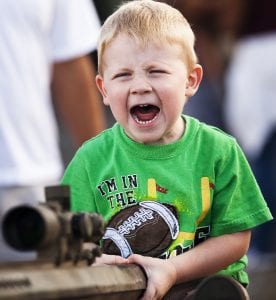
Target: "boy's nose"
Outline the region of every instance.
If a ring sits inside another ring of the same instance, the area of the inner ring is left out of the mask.
[[[148,93],[152,91],[152,88],[148,81],[144,78],[138,77],[140,78],[135,78],[132,83],[130,90],[130,93],[135,94],[139,94]]]

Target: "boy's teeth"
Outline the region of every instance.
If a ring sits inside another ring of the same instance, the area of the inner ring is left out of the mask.
[[[136,122],[142,125],[146,125],[152,123],[157,117],[157,115],[155,115],[153,119],[149,120],[145,120],[145,121],[138,119],[139,118],[135,115],[133,116]]]

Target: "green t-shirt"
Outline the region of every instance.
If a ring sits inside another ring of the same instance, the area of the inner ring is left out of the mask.
[[[271,215],[242,151],[233,138],[216,128],[207,125],[187,116],[183,116],[186,123],[186,130],[182,138],[172,144],[162,145],[148,145],[140,144],[130,139],[119,124],[117,124],[88,141],[80,148],[66,170],[62,182],[71,186],[71,208],[75,211],[97,212],[103,216],[106,221],[123,209],[146,200],[155,201],[159,203],[172,205],[176,209],[178,217],[178,233],[170,246],[162,256],[177,255],[186,251],[212,236],[217,236],[247,230],[272,219]],[[248,259],[244,257],[221,272],[224,274],[231,275],[243,284],[248,284],[248,279],[245,269]]]

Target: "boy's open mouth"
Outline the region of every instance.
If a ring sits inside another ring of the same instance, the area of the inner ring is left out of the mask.
[[[157,117],[160,111],[160,108],[154,105],[148,104],[140,104],[142,105],[137,105],[131,108],[130,112],[133,118],[138,124],[145,125],[150,123],[154,121]]]

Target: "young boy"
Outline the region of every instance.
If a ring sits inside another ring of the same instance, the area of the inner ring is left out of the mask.
[[[103,255],[102,261],[106,263],[137,263],[143,267],[148,277],[148,284],[143,299],[161,299],[173,285],[202,278],[219,272],[233,278],[244,286],[249,283],[245,268],[247,264],[246,254],[250,240],[250,229],[273,218],[262,196],[245,158],[235,139],[217,129],[181,114],[189,97],[196,93],[202,77],[202,67],[198,64],[194,48],[194,35],[188,23],[181,13],[167,4],[146,0],[125,3],[106,20],[102,28],[98,50],[99,73],[96,78],[97,85],[103,97],[104,103],[110,107],[117,122],[113,127],[87,142],[80,148],[67,169],[62,182],[71,186],[72,210],[97,212],[103,216],[108,223],[103,242],[103,251],[109,255]]]

